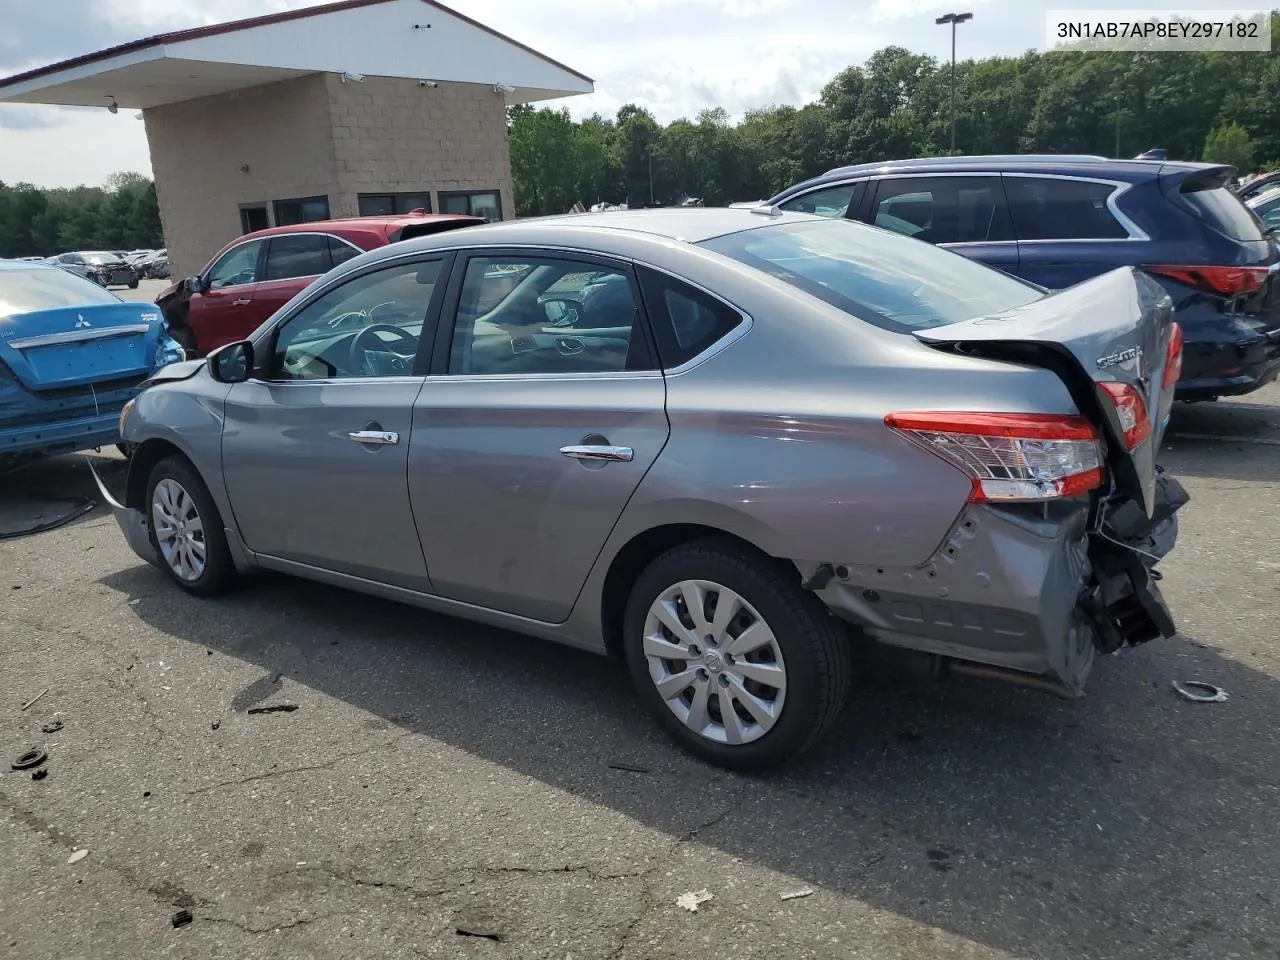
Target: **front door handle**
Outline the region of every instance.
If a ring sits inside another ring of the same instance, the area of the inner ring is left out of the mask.
[[[238,299],[232,302],[232,306],[243,306],[248,305],[253,301],[250,299]]]
[[[573,459],[587,461],[622,462],[630,462],[633,458],[633,449],[628,447],[609,445],[571,445],[560,448],[560,454]]]
[[[376,430],[360,430],[347,433],[348,439],[362,444],[383,445],[393,445],[399,443],[399,434],[395,432]]]

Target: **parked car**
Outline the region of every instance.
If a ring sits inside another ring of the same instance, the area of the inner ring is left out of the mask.
[[[1275,170],[1253,177],[1234,189],[1235,194],[1242,200],[1246,202],[1256,196],[1275,187],[1280,185],[1280,170]]]
[[[139,284],[139,275],[133,268],[120,254],[114,252],[92,251],[80,251],[61,254],[54,258],[60,264],[84,267],[88,272],[88,276],[104,286],[119,285],[136,289]]]
[[[80,278],[89,280],[104,288],[106,285],[100,274],[84,262],[64,261],[56,256],[42,259],[42,263],[57,267]]]
[[[142,381],[164,366],[183,359],[181,347],[168,336],[159,309],[154,304],[126,302],[88,280],[46,264],[0,261],[0,454],[70,452],[120,441],[119,415],[126,402],[135,396]]]
[[[1275,379],[1280,372],[1280,290],[1273,280],[1280,256],[1256,220],[1227,187],[1236,174],[1232,166],[1061,155],[924,159],[841,168],[789,188],[767,202],[780,208],[853,218],[935,243],[1050,289],[1061,289],[1121,266],[1140,266],[1156,278],[1171,297],[1185,338],[1185,360],[1177,394],[1179,400],[1205,400],[1248,393]]]
[[[1168,295],[1140,270],[1119,269],[1053,295],[958,255],[860,224],[771,211],[672,208],[506,222],[428,236],[384,247],[336,267],[244,340],[164,371],[124,412],[123,435],[136,446],[123,501],[110,501],[128,543],[187,593],[215,595],[255,568],[281,571],[623,657],[647,706],[675,739],[709,761],[746,768],[784,762],[833,727],[848,696],[854,637],[922,650],[937,665],[1078,694],[1097,655],[1175,632],[1150,566],[1173,547],[1182,488],[1154,462],[1172,404],[1181,346]],[[591,311],[591,301],[623,292],[610,311]]]
[[[483,218],[463,215],[428,215],[420,213],[403,216],[350,218],[275,227],[243,235],[222,248],[197,275],[167,287],[157,298],[175,335],[194,356],[202,356],[223,345],[245,338],[320,275],[363,252],[405,239],[485,222]]]
[[[162,249],[155,252],[140,265],[145,277],[151,279],[168,279],[170,275],[169,270],[169,263],[166,249]]]
[[[1280,184],[1249,198],[1245,204],[1262,222],[1266,228],[1280,228]]]

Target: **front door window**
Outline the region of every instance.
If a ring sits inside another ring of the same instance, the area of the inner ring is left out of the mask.
[[[258,263],[263,241],[254,240],[234,248],[222,256],[210,270],[206,278],[207,289],[215,290],[227,287],[255,283],[258,279]]]

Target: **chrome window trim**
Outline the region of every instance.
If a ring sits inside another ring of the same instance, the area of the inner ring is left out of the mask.
[[[666,268],[644,260],[584,247],[558,245],[554,246],[524,243],[504,243],[500,245],[490,242],[465,244],[402,253],[335,277],[326,274],[306,291],[308,297],[296,305],[291,312],[263,330],[252,341],[256,349],[301,311],[331,290],[360,276],[404,262],[438,259],[453,255],[493,249],[537,251],[541,255],[565,254],[609,259],[653,270],[701,292],[738,314],[743,322],[679,366],[651,371],[596,372],[577,374],[526,374],[510,375],[488,374],[430,374],[424,379],[433,380],[443,377],[508,381],[554,379],[637,377],[643,375],[678,376],[688,372],[744,337],[755,323],[751,315],[719,294]],[[353,377],[324,381],[260,381],[276,383],[305,382],[309,383],[354,382]],[[373,382],[385,382],[386,378],[373,378]]]
[[[1150,236],[1129,217],[1117,207],[1117,199],[1133,187],[1134,183],[1101,177],[1093,177],[1077,175],[1030,172],[1001,173],[1002,176],[1026,179],[1051,179],[1104,184],[1114,188],[1105,201],[1110,213],[1129,235],[1127,238],[1078,238],[1019,240],[1020,243],[1110,242],[1151,241]]]
[[[1015,172],[980,170],[925,172],[891,170],[882,175],[859,176],[847,181],[834,181],[792,198],[798,199],[818,190],[855,183],[861,180],[876,180],[945,177],[1015,177],[1019,178],[1064,180],[1104,184],[1114,188],[1107,198],[1106,204],[1111,215],[1129,235],[1123,238],[1075,238],[1002,241],[963,241],[948,245],[953,247],[959,243],[1026,243],[1030,244],[1053,243],[1080,243],[1150,241],[1150,236],[1129,217],[1118,208],[1117,199],[1134,186],[1131,182],[1106,178],[1071,174],[1059,174],[1030,171],[1019,171]]]

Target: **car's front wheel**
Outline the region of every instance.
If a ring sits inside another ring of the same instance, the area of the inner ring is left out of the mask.
[[[852,669],[848,636],[840,625],[783,564],[713,538],[680,546],[656,558],[638,579],[632,591],[624,622],[624,647],[629,669],[642,698],[669,734],[697,756],[716,764],[745,771],[784,764],[809,748],[831,729],[846,704]]]
[[[222,520],[206,486],[187,458],[175,455],[160,460],[151,471],[147,487],[147,509],[150,539],[163,568],[183,590],[199,596],[212,596],[225,592],[234,582],[237,575],[226,540]]]

